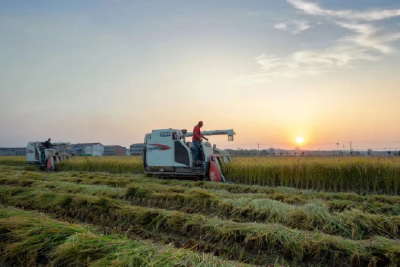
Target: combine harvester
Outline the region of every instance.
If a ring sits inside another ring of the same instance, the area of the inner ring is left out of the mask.
[[[53,149],[45,149],[43,142],[29,142],[27,146],[26,153],[26,160],[28,164],[33,165],[38,167],[42,170],[55,171],[57,166],[55,164],[68,159],[72,156],[68,153],[64,152],[63,151],[67,145],[68,147],[70,143],[53,143]]]
[[[201,142],[200,149],[199,161],[194,161],[194,146],[192,142],[186,142],[186,137],[191,137],[194,133],[189,133],[185,130],[173,129],[169,129],[155,130],[145,135],[144,143],[145,145],[143,153],[143,165],[146,173],[156,175],[162,178],[186,178],[198,180],[202,180],[220,182],[227,182],[221,170],[220,163],[227,163],[231,162],[231,155],[227,152],[217,148],[209,142]],[[233,141],[234,130],[224,130],[202,131],[203,136],[220,135],[228,135],[228,141]]]

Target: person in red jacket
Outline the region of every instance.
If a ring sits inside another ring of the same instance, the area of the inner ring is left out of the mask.
[[[204,137],[201,132],[200,128],[203,126],[203,122],[199,120],[198,125],[195,126],[193,130],[193,136],[192,138],[195,150],[195,156],[194,154],[195,160],[196,161],[200,160],[199,159],[199,148],[201,140],[201,138],[203,138],[208,141],[208,138]]]

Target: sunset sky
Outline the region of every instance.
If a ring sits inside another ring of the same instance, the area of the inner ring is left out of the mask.
[[[298,136],[304,139],[301,149],[336,149],[336,142],[340,143],[339,148],[349,149],[349,142],[353,141],[353,149],[400,149],[400,0],[334,0],[247,0],[195,1],[182,0],[158,1],[98,0],[41,1],[37,0],[1,0],[0,5],[0,147],[26,146],[28,141],[44,141],[50,136],[53,141],[84,142],[100,142],[105,145],[120,145],[124,146],[143,141],[144,135],[153,129],[172,128],[192,130],[199,120],[204,120],[203,130],[234,129],[237,134],[234,142],[227,142],[227,137],[211,137],[210,141],[223,148],[256,148],[259,142],[262,148],[295,148]]]

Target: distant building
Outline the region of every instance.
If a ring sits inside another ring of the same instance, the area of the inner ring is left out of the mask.
[[[20,156],[25,156],[26,154],[26,148],[15,148],[15,155]]]
[[[0,148],[0,155],[3,156],[11,156],[15,155],[15,148]]]
[[[251,150],[243,149],[224,149],[228,152],[233,156],[263,156],[267,157],[278,156],[297,156],[295,157],[316,156],[320,157],[329,156],[369,156],[367,155],[376,156],[389,156],[388,151],[355,151],[349,152],[351,151],[335,150],[304,150],[298,147],[294,148],[296,149],[288,150],[271,148],[262,150],[250,149]],[[399,152],[395,151],[391,151],[391,155],[395,156],[396,155],[400,156]]]
[[[26,154],[26,148],[0,148],[0,156],[25,156]]]
[[[117,156],[122,156],[126,155],[126,148],[122,147],[118,145],[110,145],[108,146],[104,146],[104,156],[114,156],[119,155]]]
[[[237,150],[229,149],[224,150],[231,154],[231,156],[258,156],[260,155],[260,151],[256,150],[249,150],[239,149]]]
[[[102,156],[104,155],[104,145],[103,145],[100,143],[80,143],[76,144],[72,144],[70,149],[69,152],[70,153],[77,155],[81,155]]]
[[[135,143],[137,144],[132,144],[130,147],[130,151],[132,156],[141,156],[143,154],[143,150],[145,146],[144,143]]]

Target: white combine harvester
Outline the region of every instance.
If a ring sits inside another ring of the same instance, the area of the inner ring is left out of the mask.
[[[26,149],[26,161],[30,164],[38,167],[42,170],[52,170],[52,171],[56,170],[56,163],[69,159],[71,156],[70,154],[63,151],[66,147],[70,145],[70,143],[53,143],[53,149],[45,149],[43,142],[39,142],[29,142]]]
[[[227,163],[231,162],[231,157],[229,153],[212,146],[210,142],[201,142],[200,149],[199,161],[194,161],[194,146],[192,142],[186,142],[186,137],[191,137],[194,133],[189,133],[185,130],[171,129],[154,130],[150,133],[146,134],[144,142],[145,146],[143,153],[143,163],[146,174],[153,174],[162,177],[190,178],[195,179],[201,179],[219,182],[227,182],[220,168],[220,163]],[[202,135],[206,136],[217,135],[228,135],[228,141],[233,141],[234,130],[224,130],[202,131]]]

